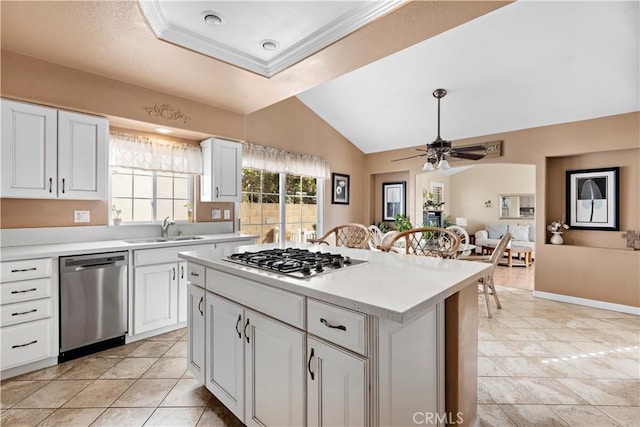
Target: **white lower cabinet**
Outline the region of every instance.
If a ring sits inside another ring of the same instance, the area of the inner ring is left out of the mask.
[[[53,264],[52,259],[48,258],[9,261],[0,263],[0,370],[18,369],[33,362],[38,362],[57,356],[58,344],[58,324],[54,308],[57,304],[57,293],[54,289]]]
[[[177,301],[178,295],[178,263],[171,263],[139,267],[135,268],[134,311],[135,309],[134,332],[137,334],[177,323],[178,307]]]
[[[204,384],[205,382],[205,293],[204,289],[188,283],[187,288],[187,321],[188,345],[187,350],[188,368],[195,378]]]
[[[178,311],[177,320],[179,323],[186,322],[188,314],[187,286],[187,261],[182,261],[178,263]]]
[[[304,367],[304,332],[257,313],[240,305],[207,291],[206,298],[206,354],[207,360],[205,386],[246,425],[289,426],[304,425],[305,410],[304,393],[305,388]]]
[[[367,368],[366,359],[354,355],[344,350],[334,347],[309,336],[307,344],[307,426],[362,426],[366,424],[367,418]]]
[[[206,376],[205,386],[232,412],[242,421],[244,421],[244,361],[243,322],[244,308],[207,291],[206,296],[205,332]]]

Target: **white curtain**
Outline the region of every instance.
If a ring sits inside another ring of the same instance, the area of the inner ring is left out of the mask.
[[[202,153],[200,147],[180,142],[162,140],[134,135],[110,132],[110,166],[117,166],[147,170],[171,172],[177,173],[202,174]]]
[[[282,172],[299,175],[321,178],[329,178],[329,168],[327,159],[321,157],[284,151],[274,148],[255,145],[248,143],[243,143],[243,148],[242,167],[269,171],[272,172]]]

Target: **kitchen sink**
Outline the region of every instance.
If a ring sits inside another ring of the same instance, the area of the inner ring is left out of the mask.
[[[139,243],[151,243],[166,242],[183,241],[198,240],[204,238],[197,236],[173,236],[175,237],[170,237],[144,238],[128,240],[125,240],[126,243],[130,243],[134,244]]]

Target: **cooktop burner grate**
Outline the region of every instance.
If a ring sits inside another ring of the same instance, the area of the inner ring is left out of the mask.
[[[299,278],[305,278],[332,271],[349,266],[356,265],[367,261],[355,260],[340,254],[327,253],[319,251],[313,252],[307,249],[295,248],[286,248],[284,249],[272,249],[253,252],[238,253],[229,255],[225,260],[231,262],[291,276]]]

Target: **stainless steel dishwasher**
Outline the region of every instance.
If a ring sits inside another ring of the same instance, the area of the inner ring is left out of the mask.
[[[61,257],[59,261],[60,273],[60,344],[59,363],[109,348],[124,344],[124,337],[127,331],[128,309],[128,252],[115,252],[98,254]]]

